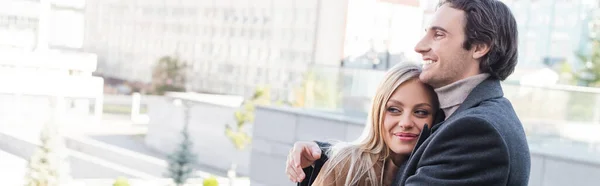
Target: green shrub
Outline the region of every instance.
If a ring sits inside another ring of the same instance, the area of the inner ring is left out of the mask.
[[[219,184],[217,180],[214,176],[211,176],[211,177],[204,179],[203,184],[203,186],[218,186]]]
[[[118,177],[113,185],[114,186],[130,186],[130,184],[129,184],[127,179],[123,177],[119,177],[119,179]]]

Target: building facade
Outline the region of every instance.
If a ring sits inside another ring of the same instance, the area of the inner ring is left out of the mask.
[[[344,67],[370,69],[386,70],[395,64],[402,61],[415,61],[420,58],[413,50],[414,46],[417,42],[422,32],[422,25],[423,11],[419,6],[419,0],[353,0],[349,3],[344,55]]]
[[[46,114],[50,114],[53,111],[46,109],[53,106],[47,101],[53,97],[57,100],[67,99],[66,109],[76,109],[85,115],[90,112],[90,99],[95,100],[95,115],[100,119],[102,115],[103,85],[103,78],[92,77],[92,73],[96,70],[96,55],[80,52],[83,42],[85,0],[0,0],[0,76],[2,87],[0,91],[0,98],[3,105],[0,109],[0,114],[8,116],[12,115],[16,117],[2,119],[0,123],[29,123],[29,118],[41,118],[42,122]],[[40,119],[35,119],[35,124]]]
[[[216,0],[208,1],[186,0],[88,0],[86,4],[86,34],[84,47],[86,51],[98,54],[99,60],[98,72],[107,76],[150,83],[153,64],[162,56],[171,55],[177,56],[194,67],[188,84],[193,90],[219,93],[249,95],[257,85],[268,85],[281,96],[286,96],[289,89],[300,81],[310,65],[338,65],[342,55],[347,0]]]
[[[85,0],[0,0],[0,48],[5,48],[29,51],[36,49],[60,48],[61,49],[80,49],[83,43],[84,25],[84,17],[83,10],[85,6]]]
[[[579,63],[576,54],[581,52],[585,53],[589,42],[589,24],[593,18],[594,12],[598,7],[598,1],[594,0],[539,0],[535,1],[531,0],[526,1],[508,0],[503,0],[511,9],[517,21],[519,32],[519,65],[524,68],[539,67],[545,65],[552,65],[566,61],[575,64]]]

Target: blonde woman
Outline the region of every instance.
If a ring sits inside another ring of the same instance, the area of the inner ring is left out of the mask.
[[[329,158],[320,170],[312,186],[342,186],[355,185],[386,186],[391,185],[400,166],[409,156],[417,142],[424,127],[430,128],[439,105],[436,95],[432,88],[419,80],[420,68],[414,64],[403,63],[390,68],[376,90],[366,127],[361,137],[353,143],[338,143],[332,146],[327,155]]]

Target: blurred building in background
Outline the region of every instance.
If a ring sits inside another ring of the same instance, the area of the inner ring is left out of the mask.
[[[418,41],[422,32],[423,15],[423,11],[418,0],[353,0],[349,3],[345,37],[343,66],[349,68],[359,68],[385,70],[399,62],[409,60],[415,62],[421,58],[413,50],[414,46]]]
[[[511,9],[517,21],[519,32],[519,63],[513,79],[522,78],[528,78],[527,75],[533,70],[544,68],[553,68],[564,62],[567,62],[576,67],[583,64],[577,57],[578,53],[586,54],[589,49],[590,24],[594,18],[594,12],[598,10],[598,0],[576,0],[572,1],[556,0],[521,1],[513,0],[503,0]]]
[[[84,35],[84,16],[85,0],[0,0],[1,4],[0,9],[0,51],[1,55],[0,66],[4,76],[12,72],[27,77],[34,75],[72,75],[91,76],[96,67],[96,55],[81,52]]]
[[[30,51],[39,48],[76,49],[80,49],[83,42],[84,26],[84,17],[83,10],[85,6],[85,0],[2,0],[2,6],[0,6],[0,47]]]
[[[39,22],[41,3],[32,1],[11,1],[7,2],[3,2],[9,6],[0,6],[0,46],[4,48],[21,48],[27,50],[33,50],[35,47],[38,34]]]
[[[96,55],[81,52],[84,35],[84,14],[85,0],[0,0],[0,85],[0,99],[4,105],[0,110],[0,115],[7,116],[11,115],[15,116],[0,119],[0,124],[22,124],[31,118],[43,118],[48,105],[48,99],[58,96],[67,98],[70,104],[85,112],[89,112],[90,106],[89,100],[95,100],[97,105],[101,107],[103,82],[102,78],[92,77],[92,73],[96,70]],[[101,116],[101,112],[97,112],[97,116]]]
[[[147,0],[143,1],[125,0],[88,0],[86,7],[86,35],[84,45],[85,51],[96,53],[99,57],[98,72],[106,76],[115,77],[135,81],[150,82],[152,67],[159,58],[166,55],[176,55],[193,65],[193,73],[190,84],[191,88],[197,91],[246,95],[251,93],[257,85],[268,85],[282,97],[286,96],[289,89],[302,78],[310,65],[338,66],[342,56],[347,0],[253,0],[249,1],[235,0],[204,1],[190,0],[175,1],[163,0]]]

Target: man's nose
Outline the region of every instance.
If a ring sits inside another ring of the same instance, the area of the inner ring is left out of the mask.
[[[425,53],[429,51],[430,49],[429,43],[430,45],[430,43],[426,37],[428,36],[423,36],[423,37],[416,45],[414,49],[417,53]]]

